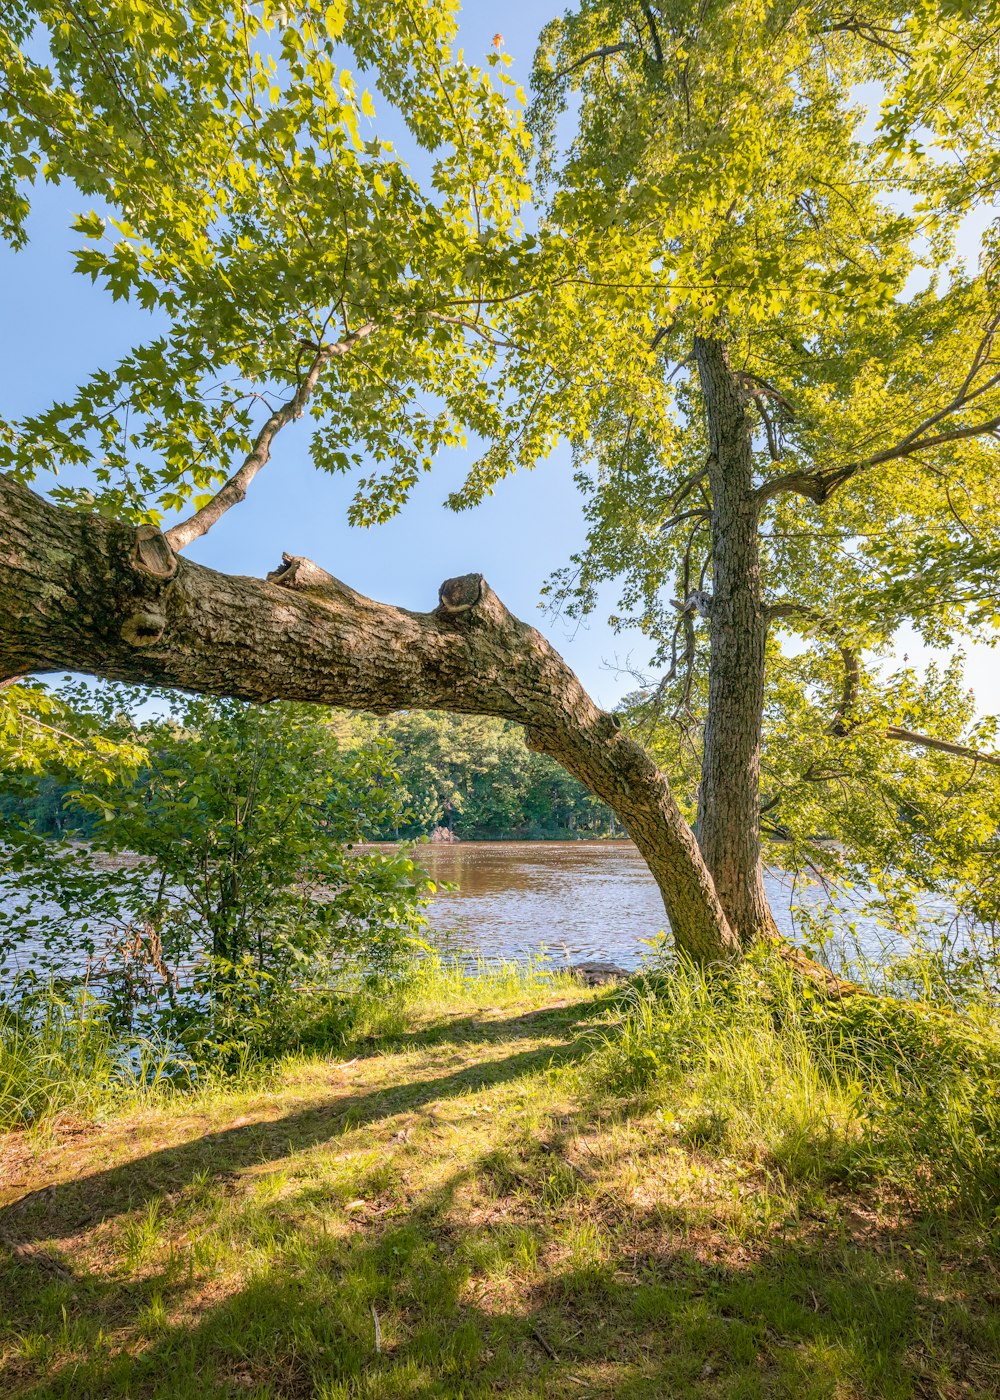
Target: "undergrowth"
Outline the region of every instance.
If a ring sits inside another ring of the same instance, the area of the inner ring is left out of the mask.
[[[201,1057],[149,1039],[122,1036],[115,1032],[104,1005],[90,994],[65,995],[51,986],[37,990],[21,1012],[0,1006],[0,1130],[41,1127],[65,1111],[82,1120],[102,1116],[129,1105],[163,1102],[179,1094],[209,1094],[224,1086],[263,1087],[295,1063],[315,1056],[348,1054],[353,1046],[392,1041],[410,1028],[416,1012],[442,1011],[483,998],[500,1009],[577,985],[568,973],[551,971],[543,955],[520,962],[474,962],[429,950],[401,975],[387,981],[359,982],[331,993],[324,1004],[303,1013],[295,1025],[294,1043],[275,1053],[271,1043],[234,1038]]]
[[[662,975],[637,980],[602,1033],[585,1075],[593,1093],[623,1097],[639,1095],[656,1100],[683,1142],[754,1157],[793,1180],[842,1181],[855,1187],[878,1181],[925,1207],[959,1204],[996,1223],[1000,1211],[1000,1028],[990,1007],[971,1005],[959,1012],[929,1004],[864,993],[835,1000],[818,994],[779,960],[761,953],[734,969],[701,969],[682,963]]]

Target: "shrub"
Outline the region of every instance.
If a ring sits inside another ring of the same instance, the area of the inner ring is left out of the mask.
[[[108,686],[86,700],[77,692],[77,720],[114,738],[126,732],[142,744],[146,757],[137,774],[112,768],[75,788],[71,807],[101,817],[87,846],[47,840],[31,830],[7,828],[8,869],[0,878],[0,967],[8,1003],[17,1006],[43,983],[68,994],[83,987],[101,1004],[116,1035],[158,1038],[183,1045],[198,1061],[240,1059],[248,1046],[265,1055],[340,1029],[347,1014],[340,988],[345,981],[386,978],[405,959],[422,923],[419,897],[425,880],[406,857],[356,848],[396,800],[390,753],[381,743],[341,753],[332,721],[316,708],[183,697],[152,697],[167,713],[143,719],[150,695]]]

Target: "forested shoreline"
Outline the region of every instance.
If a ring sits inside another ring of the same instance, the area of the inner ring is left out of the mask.
[[[341,712],[334,714],[331,727],[344,754],[370,746],[379,747],[395,788],[392,812],[371,822],[371,839],[387,841],[420,839],[441,828],[460,840],[573,839],[623,835],[609,809],[549,757],[528,750],[521,727],[493,718],[410,711],[384,718]],[[61,837],[74,833],[83,838],[93,835],[101,813],[73,799],[79,785],[52,774],[39,774],[28,780],[19,776],[16,789],[0,775],[0,818],[25,821],[41,834]]]

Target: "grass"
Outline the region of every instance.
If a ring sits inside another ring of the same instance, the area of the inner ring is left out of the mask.
[[[656,1096],[684,1141],[768,1164],[789,1181],[834,1180],[906,1195],[914,1209],[961,1210],[993,1230],[1000,1206],[1000,1037],[995,1008],[970,1003],[962,1014],[930,1004],[873,995],[831,1001],[800,985],[788,967],[764,955],[751,957],[736,971],[706,971],[680,965],[668,976],[645,980],[626,996],[590,1067],[594,1083],[624,1093]]]
[[[192,1093],[120,1102],[111,1116],[51,1114],[44,1126],[0,1136],[0,1395],[134,1400],[392,1400],[542,1397],[991,1397],[1000,1393],[1000,1276],[989,1212],[955,1193],[926,1198],[895,1179],[865,1117],[860,1035],[827,1027],[845,1062],[813,1077],[823,1047],[811,1025],[805,1061],[795,1049],[798,1030],[766,1044],[751,1001],[723,1016],[721,991],[681,980],[651,999],[505,969],[478,983],[430,966],[414,1000],[368,1006],[343,1056],[286,1059],[267,1085],[211,1083]],[[745,1055],[783,1052],[771,1077]],[[656,1064],[635,1072],[650,1045]]]
[[[64,1110],[88,1117],[140,1101],[159,1102],[190,1080],[185,1068],[170,1051],[141,1040],[124,1046],[86,994],[64,998],[51,991],[35,1000],[42,1013],[27,1019],[0,1008],[0,1129],[44,1125]]]

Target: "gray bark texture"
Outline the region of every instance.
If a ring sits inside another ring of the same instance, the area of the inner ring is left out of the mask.
[[[164,536],[150,527],[134,527],[53,505],[10,478],[0,476],[0,679],[66,668],[105,678],[265,702],[278,698],[386,712],[408,707],[497,716],[524,725],[529,745],[551,756],[611,807],[640,850],[657,882],[677,945],[700,962],[738,956],[738,937],[723,911],[712,877],[663,775],[642,747],[621,733],[615,717],[598,709],[567,665],[539,632],[511,615],[479,574],[446,581],[436,610],[420,614],[376,602],[357,593],[307,560],[290,556],[265,580],[224,575],[177,556]],[[729,863],[720,844],[724,833],[715,827],[708,847],[729,898],[759,845],[743,831],[739,859]],[[720,615],[735,630],[748,603],[735,595]],[[751,732],[740,755],[748,785],[757,773]],[[729,674],[740,656],[738,639],[728,638]],[[713,740],[713,755],[732,727],[728,719]]]
[[[767,617],[762,600],[758,530],[759,503],[753,484],[752,423],[722,342],[696,336],[695,356],[709,430],[708,475],[712,501],[711,514],[713,586],[709,617],[710,648],[709,687],[697,825],[699,844],[729,923],[744,946],[777,933],[765,891],[761,858],[759,795]]]

